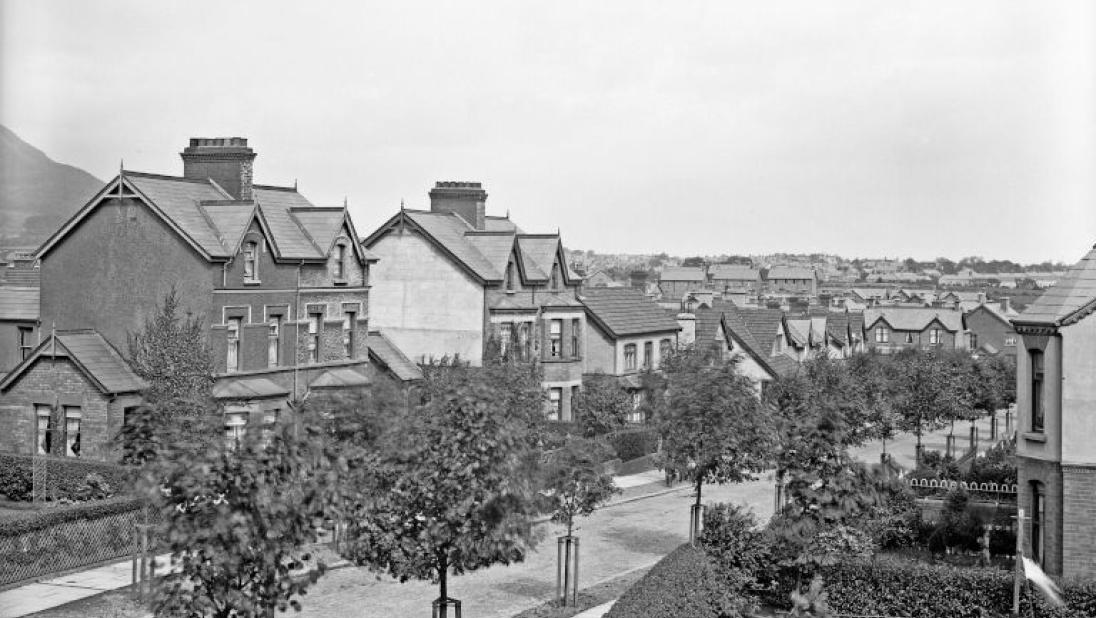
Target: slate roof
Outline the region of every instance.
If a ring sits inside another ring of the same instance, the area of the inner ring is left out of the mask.
[[[617,337],[657,332],[678,331],[680,327],[676,320],[666,314],[657,304],[640,291],[630,288],[590,288],[582,292],[581,299],[593,321],[610,335]]]
[[[767,279],[772,280],[776,279],[781,280],[808,279],[813,279],[816,275],[812,269],[796,267],[774,266],[767,272]]]
[[[19,321],[30,321],[37,320],[39,316],[40,288],[34,287],[0,287],[0,320]]]
[[[740,309],[739,313],[746,326],[765,354],[771,353],[773,342],[780,333],[780,326],[784,315],[781,309]]]
[[[1052,286],[1014,318],[1014,322],[1059,325],[1069,325],[1089,315],[1096,306],[1096,246],[1072,267]]]
[[[664,267],[660,275],[659,281],[706,281],[705,270],[701,267]]]
[[[372,331],[368,333],[367,341],[370,359],[382,365],[400,380],[407,381],[421,380],[423,376],[421,368],[413,362],[386,337],[379,331]]]
[[[841,312],[837,312],[828,314],[826,324],[826,331],[832,339],[836,340],[843,346],[849,343],[848,329],[849,325],[849,317],[847,313]]]
[[[772,363],[771,350],[771,344],[767,347],[760,344],[749,329],[742,316],[742,311],[732,303],[728,303],[722,310],[722,319],[724,328],[733,339],[751,356],[774,377],[780,373],[779,369]]]
[[[277,258],[297,260],[324,260],[344,223],[351,227],[350,234],[354,233],[345,207],[316,207],[293,188],[253,185],[253,201],[236,200],[211,180],[200,180],[130,171],[123,171],[43,244],[37,255],[44,255],[86,216],[100,204],[103,196],[113,193],[119,181],[142,196],[181,236],[212,260],[229,259],[237,253],[242,236],[256,215],[268,233]],[[359,246],[363,259],[372,260],[377,258]]]
[[[518,235],[517,240],[524,259],[532,259],[535,266],[543,274],[538,278],[546,281],[550,276],[551,268],[556,256],[556,251],[559,245],[559,237],[555,235]],[[537,279],[534,275],[534,271],[527,266],[527,279]]]
[[[718,330],[722,320],[723,313],[722,309],[718,309],[707,307],[697,309],[694,313],[695,321],[695,340],[706,346],[721,342],[717,338]]]
[[[326,370],[322,373],[314,380],[309,384],[309,389],[338,388],[366,386],[370,384],[370,380],[364,375],[349,368],[343,367]]]
[[[799,346],[809,346],[809,338],[812,326],[812,319],[787,319],[785,322],[787,326],[789,335],[795,344]]]
[[[750,267],[734,264],[716,264],[709,267],[709,274],[713,280],[734,280],[755,281],[759,279],[759,270]]]
[[[215,384],[212,390],[212,394],[215,399],[226,400],[246,400],[281,397],[287,396],[290,391],[267,378],[254,377],[252,378],[232,378],[224,379]]]
[[[89,330],[59,331],[46,337],[35,350],[0,381],[0,391],[5,390],[16,382],[20,376],[34,364],[39,358],[56,356],[70,358],[75,366],[104,394],[117,394],[138,392],[147,388],[147,383],[134,373],[118,351],[105,340],[99,333]]]
[[[962,315],[960,311],[937,308],[880,307],[882,308],[869,308],[864,311],[864,319],[865,327],[870,329],[882,318],[892,329],[904,331],[922,331],[926,328],[935,320],[940,322],[948,331],[957,332],[962,330]]]

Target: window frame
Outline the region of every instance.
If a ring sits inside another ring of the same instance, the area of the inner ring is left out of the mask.
[[[941,341],[941,328],[935,327],[930,329],[929,334],[929,341],[930,345],[940,345]]]
[[[629,343],[624,345],[623,351],[624,357],[624,371],[635,371],[637,368],[636,364],[637,358],[637,347],[635,343]]]
[[[82,440],[81,436],[82,420],[82,411],[80,406],[73,406],[65,405],[63,408],[64,430],[64,457],[80,457]]]
[[[335,267],[334,278],[337,280],[346,280],[346,244],[340,243],[335,246]]]
[[[888,327],[881,325],[875,327],[875,343],[890,343],[890,330]]]
[[[34,331],[34,327],[20,326],[17,329],[17,341],[20,352],[20,361],[27,359],[33,351],[35,346],[31,341]]]
[[[267,320],[268,334],[267,364],[269,368],[275,368],[280,366],[281,362],[281,353],[280,346],[282,327],[282,316],[278,315],[270,315]]]
[[[653,368],[654,356],[654,352],[653,341],[645,341],[643,348],[643,363],[642,367],[645,369]]]
[[[548,335],[549,343],[549,357],[554,359],[563,358],[563,353],[562,347],[563,343],[562,337],[563,319],[549,319],[549,331]]]
[[[349,359],[354,358],[355,350],[357,342],[355,337],[357,314],[358,313],[355,307],[348,308],[343,307],[343,336],[344,358]]]
[[[1031,431],[1037,433],[1045,432],[1045,355],[1042,350],[1029,349],[1030,379],[1031,390],[1030,417]]]
[[[240,358],[243,324],[243,317],[230,317],[226,319],[226,373],[236,373],[240,371]]]
[[[34,404],[36,424],[35,428],[36,442],[35,453],[41,455],[49,455],[52,449],[55,429],[53,419],[53,407],[46,404]],[[45,425],[41,422],[45,418]]]
[[[578,318],[572,318],[571,323],[571,357],[576,358],[580,358],[581,356],[580,340],[581,328],[581,320]]]
[[[309,362],[314,363],[319,363],[321,358],[322,337],[324,313],[310,310],[308,314],[308,342]]]
[[[548,420],[557,421],[562,420],[562,387],[549,387],[549,403]]]
[[[243,267],[243,277],[244,283],[259,283],[258,263],[259,245],[258,241],[252,240],[244,242],[243,253],[244,258]]]

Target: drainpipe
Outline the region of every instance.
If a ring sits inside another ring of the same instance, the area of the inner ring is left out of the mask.
[[[301,271],[303,267],[304,260],[302,259],[298,265],[296,281],[294,309],[296,320],[294,331],[295,336],[294,340],[293,389],[293,400],[296,401],[298,394],[299,356],[299,342],[300,310],[300,291]]]

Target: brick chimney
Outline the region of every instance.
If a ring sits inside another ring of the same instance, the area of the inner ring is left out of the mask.
[[[638,270],[629,273],[630,283],[630,287],[645,292],[647,288],[648,273],[646,271]]]
[[[432,212],[451,212],[458,215],[477,230],[485,230],[485,202],[488,194],[483,190],[481,182],[449,181],[438,181],[429,193]]]
[[[229,137],[226,138],[190,138],[190,144],[181,154],[184,164],[184,177],[191,179],[211,179],[235,198],[241,200],[252,200],[253,162],[256,154],[247,144],[247,138]]]
[[[1011,311],[1011,300],[1009,296],[1004,296],[1000,298],[1000,306],[1002,311],[1007,314]]]

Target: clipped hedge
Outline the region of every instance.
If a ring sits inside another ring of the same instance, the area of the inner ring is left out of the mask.
[[[1014,573],[1010,570],[911,563],[881,564],[841,563],[821,570],[830,609],[839,614],[860,614],[902,617],[929,616],[946,616],[956,618],[984,618],[988,616],[1007,616],[1011,610]],[[1096,582],[1067,582],[1062,587],[1067,607],[1052,610],[1037,591],[1033,597],[1028,586],[1023,587],[1023,604],[1036,603],[1040,618],[1089,618],[1096,615]],[[777,587],[767,595],[766,600],[775,606],[787,608],[795,580],[786,574],[779,579]]]
[[[131,497],[116,497],[104,500],[75,505],[70,507],[52,508],[41,511],[31,511],[24,517],[0,520],[0,538],[12,537],[50,528],[62,524],[82,520],[93,520],[108,516],[137,510],[141,508],[142,500]]]
[[[102,477],[116,493],[124,493],[129,486],[128,476],[129,472],[122,466],[102,462],[82,460],[77,458],[50,457],[47,468],[47,484],[46,495],[51,497],[77,499],[85,485],[88,475],[94,473]],[[33,457],[29,455],[0,453],[0,493],[13,501],[32,501]]]
[[[656,452],[658,447],[658,433],[652,428],[640,428],[615,432],[607,436],[608,443],[613,447],[619,459],[626,462]]]
[[[648,573],[619,598],[604,618],[630,618],[640,616],[647,618],[708,618],[744,616],[740,609],[746,605],[746,600],[729,597],[715,566],[703,552],[686,544],[674,550],[653,567]]]

